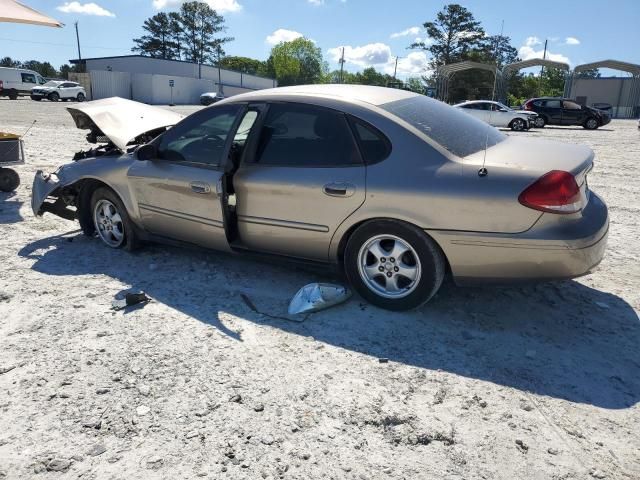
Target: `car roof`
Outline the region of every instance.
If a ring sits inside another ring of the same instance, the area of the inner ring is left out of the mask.
[[[328,84],[321,84],[319,85],[303,85],[259,90],[234,96],[226,100],[226,102],[248,101],[254,101],[276,99],[282,96],[299,96],[332,98],[348,102],[363,102],[378,106],[384,104],[403,99],[416,97],[420,94],[403,90],[383,87],[360,85]]]

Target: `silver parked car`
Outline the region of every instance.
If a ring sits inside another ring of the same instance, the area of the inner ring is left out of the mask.
[[[36,173],[31,207],[37,216],[49,211],[69,219],[78,219],[86,235],[96,235],[110,248],[132,248],[141,240],[171,240],[234,252],[251,251],[341,265],[355,290],[373,304],[392,310],[415,308],[433,297],[448,270],[458,284],[568,278],[586,274],[603,258],[608,230],[608,208],[587,186],[587,175],[593,165],[593,152],[587,147],[536,139],[510,137],[455,108],[435,100],[402,90],[346,85],[314,85],[262,90],[229,98],[182,119],[172,112],[120,99],[102,100],[68,108],[78,127],[90,130],[88,139],[105,142],[96,149],[79,154],[53,174]]]

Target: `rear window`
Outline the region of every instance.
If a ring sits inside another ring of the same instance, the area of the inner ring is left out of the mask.
[[[419,130],[453,154],[463,158],[484,149],[485,145],[491,147],[505,140],[506,136],[492,126],[442,102],[423,96],[417,96],[380,105],[380,107],[410,124]]]

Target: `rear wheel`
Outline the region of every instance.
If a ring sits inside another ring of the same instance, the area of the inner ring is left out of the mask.
[[[539,116],[535,119],[534,124],[534,126],[537,128],[544,128],[544,127],[546,124],[547,123],[545,118],[543,116]]]
[[[5,168],[0,168],[0,191],[6,192],[10,192],[16,190],[20,183],[20,179],[18,173],[11,169]]]
[[[366,223],[358,228],[349,238],[344,255],[344,269],[353,288],[365,299],[376,306],[390,310],[406,310],[416,308],[429,300],[441,286],[445,271],[445,258],[437,244],[418,228],[403,222],[392,220],[380,220]]]
[[[104,187],[100,187],[93,192],[91,199],[91,209],[93,221],[95,229],[103,243],[112,248],[126,248],[128,251],[134,249],[137,244],[137,240],[133,225],[123,204],[117,195],[111,190]]]
[[[509,126],[514,131],[522,131],[526,129],[526,124],[524,120],[520,118],[514,118],[516,119],[512,120]]]
[[[60,96],[57,92],[53,92],[48,95],[48,99],[53,102],[56,102],[60,100]]]
[[[585,122],[583,126],[586,129],[590,130],[594,130],[598,128],[599,124],[596,118],[592,117],[589,117]]]
[[[13,89],[9,91],[8,95],[10,100],[17,100],[18,98],[18,92],[15,90]]]
[[[84,94],[80,92],[75,99],[79,102],[84,102],[86,98]]]

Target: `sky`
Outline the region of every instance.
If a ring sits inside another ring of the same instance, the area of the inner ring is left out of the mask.
[[[343,46],[345,50],[345,69],[354,72],[370,66],[393,75],[396,55],[398,59],[398,77],[405,78],[423,74],[429,62],[429,53],[406,48],[414,41],[425,38],[423,23],[434,19],[437,12],[448,2],[441,0],[205,0],[224,16],[228,29],[226,34],[236,39],[225,47],[227,54],[266,59],[272,46],[280,41],[304,36],[314,41],[321,49],[331,69],[339,68],[338,60]],[[605,59],[614,59],[640,64],[640,0],[539,0],[528,2],[470,0],[459,2],[471,11],[489,35],[499,34],[504,20],[504,35],[510,36],[522,59],[542,57],[544,41],[548,40],[547,58],[575,65]],[[27,25],[0,23],[0,57],[9,56],[15,59],[48,61],[57,67],[77,57],[74,22],[78,21],[83,58],[131,54],[132,39],[143,35],[142,25],[145,19],[160,11],[170,11],[179,7],[181,0],[96,0],[92,1],[38,0],[19,0],[24,3],[64,23],[65,27],[61,29]]]

